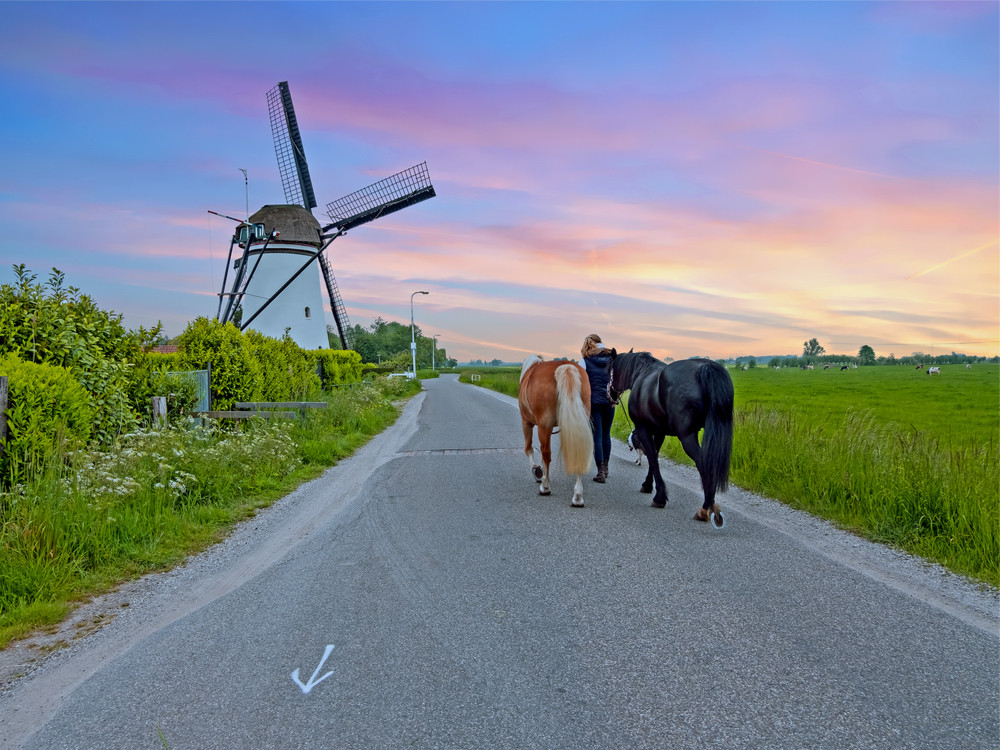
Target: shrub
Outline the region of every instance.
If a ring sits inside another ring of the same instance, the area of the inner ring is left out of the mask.
[[[312,358],[287,335],[281,340],[272,338],[252,329],[243,333],[250,344],[253,354],[261,366],[261,379],[260,384],[261,400],[274,402],[307,400],[318,395],[321,387]]]
[[[8,377],[7,437],[0,451],[0,486],[10,487],[38,476],[48,461],[65,457],[68,452],[86,445],[91,435],[93,414],[88,393],[69,370],[59,366],[26,362],[11,354],[0,355],[0,374]]]
[[[93,422],[91,436],[103,445],[110,445],[115,437],[134,428],[136,399],[132,396],[136,364],[145,361],[144,350],[159,333],[159,326],[152,330],[127,331],[121,324],[121,316],[99,309],[88,296],[79,294],[77,287],[63,287],[64,274],[54,268],[46,286],[35,283],[36,276],[28,272],[23,264],[14,267],[17,283],[0,285],[0,354],[13,353],[24,361],[62,366],[70,370],[79,382],[91,395]]]
[[[360,354],[356,351],[344,350],[320,350],[311,353],[321,367],[323,388],[329,389],[334,386],[349,383],[360,382],[363,376],[364,368]]]
[[[199,317],[188,325],[178,339],[180,350],[180,365],[186,369],[198,369],[211,368],[212,407],[217,410],[230,410],[236,402],[262,401],[260,384],[262,377],[262,369],[248,338],[232,323],[223,324],[205,317]]]

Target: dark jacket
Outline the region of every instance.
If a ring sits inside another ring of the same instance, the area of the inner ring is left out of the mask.
[[[611,404],[607,396],[607,387],[609,382],[610,366],[612,359],[610,352],[605,350],[601,350],[597,353],[584,359],[584,363],[591,386],[591,404]]]

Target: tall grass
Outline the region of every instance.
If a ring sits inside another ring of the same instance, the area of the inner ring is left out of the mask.
[[[987,442],[945,447],[927,433],[878,424],[869,412],[850,412],[842,423],[832,429],[800,420],[795,415],[760,407],[736,412],[731,474],[734,483],[836,522],[877,541],[889,543],[945,565],[950,569],[997,585],[1000,581],[1000,515],[996,498],[1000,480],[996,444],[991,438]]]
[[[225,529],[350,453],[395,420],[398,412],[392,401],[413,393],[419,386],[412,381],[379,379],[373,384],[340,389],[326,397],[329,406],[294,422],[249,420],[238,427],[174,428],[161,431],[139,431],[122,437],[112,452],[82,452],[70,457],[70,470],[62,470],[55,460],[45,476],[0,497],[0,647],[35,628],[61,621],[75,600],[98,592],[126,578],[174,564],[218,539]]]

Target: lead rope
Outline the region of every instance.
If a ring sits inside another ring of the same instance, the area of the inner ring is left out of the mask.
[[[634,429],[634,425],[629,418],[627,408],[622,407],[622,412],[624,416],[630,427],[630,432]],[[610,388],[610,383],[613,382],[613,369],[614,365],[613,364],[609,371],[609,390]],[[614,406],[619,406],[620,399],[622,394],[619,394],[618,398],[612,402]]]

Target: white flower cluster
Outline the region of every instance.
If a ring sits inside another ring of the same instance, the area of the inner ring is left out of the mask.
[[[97,502],[109,502],[147,490],[165,494],[171,501],[185,496],[197,488],[207,474],[225,472],[239,482],[265,467],[285,474],[297,468],[296,445],[289,435],[289,425],[275,422],[260,424],[238,432],[224,432],[215,425],[190,429],[140,430],[122,436],[114,450],[79,452],[71,457],[76,471],[65,480],[66,484]]]

